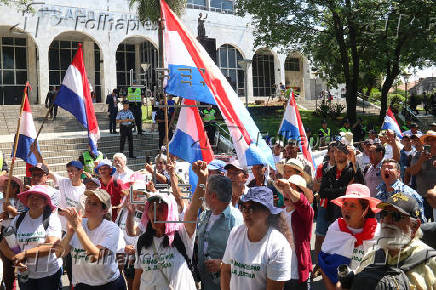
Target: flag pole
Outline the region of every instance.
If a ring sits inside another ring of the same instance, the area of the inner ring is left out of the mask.
[[[18,145],[19,133],[21,125],[21,121],[24,104],[27,95],[27,91],[29,87],[31,90],[30,84],[27,80],[23,94],[20,110],[16,133],[15,135],[14,144],[13,155],[9,172],[9,177],[8,182],[5,199],[6,203],[10,202],[9,201],[9,194],[13,172],[16,156],[17,147]]]
[[[165,143],[167,155],[168,158],[169,156],[169,134],[168,113],[168,102],[166,94],[163,87],[163,83],[165,80],[165,75],[162,80],[162,90],[164,98],[164,110],[165,132]],[[165,28],[164,24],[165,20],[163,17],[162,10],[162,3],[160,0],[159,2],[160,9],[161,13],[160,26],[159,33],[160,43],[159,50],[160,48],[161,64],[162,68],[164,68],[164,55],[163,32]]]

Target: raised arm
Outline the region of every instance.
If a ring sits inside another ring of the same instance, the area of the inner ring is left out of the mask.
[[[192,222],[197,221],[198,211],[202,204],[204,195],[206,190],[206,186],[208,174],[207,163],[203,161],[197,161],[192,164],[192,168],[193,172],[197,174],[198,178],[198,183],[194,193],[192,197],[191,202],[185,214],[184,219],[186,221],[191,221],[191,223],[184,223],[185,228],[187,233],[191,237],[195,231],[196,223]]]

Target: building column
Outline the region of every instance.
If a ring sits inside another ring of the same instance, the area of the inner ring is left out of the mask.
[[[94,46],[94,42],[92,41],[84,41],[83,43],[83,47],[84,63],[87,74],[88,80],[92,87],[92,90],[95,90],[95,61]]]
[[[251,61],[247,66],[246,71],[247,77],[246,90],[247,88],[248,98],[254,97],[253,96],[253,91],[254,93],[253,86],[253,73],[252,66],[253,68]]]
[[[49,90],[49,43],[37,43],[38,49],[39,47],[38,53],[39,59],[37,59],[38,65],[38,69],[37,73],[39,81],[38,82],[38,96],[40,96],[38,99],[38,104],[44,104],[45,100],[45,96],[46,96]]]
[[[274,58],[275,72],[275,80],[277,85],[279,85],[280,81],[283,85],[286,85],[285,73],[285,69],[284,65],[287,57],[287,55],[282,54],[278,54],[277,57]]]
[[[31,104],[39,104],[40,100],[44,98],[42,96],[39,92],[39,85],[37,71],[38,66],[37,53],[37,49],[36,45],[33,40],[29,35],[26,40],[27,42],[27,78],[31,85],[33,89],[31,91],[29,95],[29,100]]]
[[[302,67],[303,81],[304,95],[302,92],[302,96],[306,99],[312,99],[312,96],[314,91],[315,85],[312,86],[312,81],[311,77],[310,66],[306,57],[302,56]]]
[[[111,46],[101,46],[107,49],[101,49],[101,57],[103,57],[103,65],[101,71],[104,72],[104,80],[102,80],[103,92],[102,99],[105,99],[105,96],[111,92],[115,88],[117,88],[116,62],[116,52],[117,46],[113,49],[107,48]]]

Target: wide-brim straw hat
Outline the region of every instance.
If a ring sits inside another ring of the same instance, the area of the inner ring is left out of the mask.
[[[284,167],[287,166],[293,168],[299,172],[299,173],[306,181],[308,184],[311,180],[311,176],[305,171],[304,170],[304,166],[302,162],[297,159],[293,158],[292,158],[284,162],[275,163],[278,171],[281,175],[284,175]]]
[[[436,132],[431,130],[430,130],[428,131],[427,132],[427,133],[421,136],[420,139],[421,142],[424,143],[426,142],[427,138],[432,137],[436,138]]]

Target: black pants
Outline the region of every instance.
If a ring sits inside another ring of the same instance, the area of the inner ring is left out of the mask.
[[[129,154],[129,156],[133,156],[133,138],[131,126],[120,125],[120,151],[122,154],[124,150],[124,146],[126,138],[127,137],[128,138]]]
[[[134,116],[135,120],[136,128],[137,126],[137,131],[138,133],[142,133],[142,117],[141,106],[141,102],[131,102],[129,106],[129,108],[132,112]]]
[[[292,280],[286,281],[284,286],[284,290],[309,290],[310,288],[309,278],[308,280],[304,282],[300,282],[297,280]]]
[[[58,105],[54,105],[50,107],[49,116],[51,118],[56,118],[58,109]]]
[[[121,274],[120,275],[116,280],[100,286],[91,286],[86,284],[80,283],[77,284],[74,288],[74,289],[79,290],[126,290],[126,284]]]
[[[165,122],[159,122],[158,124],[159,140],[159,149],[161,148],[164,142],[165,136]]]
[[[109,125],[110,133],[112,133],[116,132],[116,120],[117,112],[110,112],[109,119]]]
[[[45,277],[38,279],[31,279],[29,278],[27,282],[23,283],[19,283],[19,286],[21,290],[33,290],[38,289],[57,290],[61,289],[62,285],[61,280],[62,270],[62,266],[56,273],[50,276]]]
[[[216,129],[213,123],[204,122],[205,129],[209,140],[209,142],[211,145],[215,144],[215,133]]]

